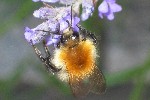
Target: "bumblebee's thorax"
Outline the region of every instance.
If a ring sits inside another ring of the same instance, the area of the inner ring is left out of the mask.
[[[67,28],[67,29],[63,31],[63,34],[61,38],[61,46],[64,46],[68,48],[72,48],[77,45],[78,45],[78,44],[80,41],[79,33],[75,31],[74,31],[72,27],[71,27]]]

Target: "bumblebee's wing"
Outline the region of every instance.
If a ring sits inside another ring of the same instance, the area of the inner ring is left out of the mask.
[[[91,90],[93,93],[101,94],[105,92],[106,88],[105,78],[104,77],[102,73],[97,66],[95,66],[94,73],[90,78],[92,78],[89,80],[93,83],[91,83],[93,86]]]
[[[83,79],[81,77],[79,80],[79,78],[72,75],[69,80],[70,81],[69,83],[73,93],[76,97],[80,97],[84,96],[90,92],[91,91],[95,93],[99,93],[98,94],[105,92],[106,87],[105,83],[105,79],[104,79],[103,75],[99,69],[95,66],[95,68],[93,74],[92,74],[89,76]]]
[[[89,93],[90,90],[92,86],[91,82],[87,79],[80,79],[76,77],[73,76],[73,78],[70,78],[70,82],[69,83],[73,93],[75,97],[80,97],[84,96]]]

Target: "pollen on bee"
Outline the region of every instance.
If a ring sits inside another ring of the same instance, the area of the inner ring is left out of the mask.
[[[79,44],[71,48],[64,46],[60,47],[60,49],[56,50],[54,54],[54,57],[53,62],[57,67],[61,67],[62,69],[61,73],[60,71],[59,74],[59,78],[64,81],[68,81],[69,78],[71,78],[75,77],[79,79],[83,79],[91,75],[93,72],[95,65],[95,59],[97,55],[96,52],[96,48],[92,41],[89,39],[88,39],[84,41],[80,41]]]

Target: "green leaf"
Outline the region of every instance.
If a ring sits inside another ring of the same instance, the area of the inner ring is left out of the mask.
[[[137,66],[132,67],[129,69],[128,69],[118,72],[110,74],[107,74],[106,77],[106,82],[108,87],[114,86],[120,84],[134,79],[135,78],[139,77],[139,75],[142,75],[147,73],[150,69],[150,59],[148,59],[148,60],[144,62],[145,63]]]
[[[134,82],[135,85],[129,97],[129,100],[142,100],[142,93],[144,88],[144,84],[145,76],[147,75],[139,75],[141,76],[137,77],[135,83]]]

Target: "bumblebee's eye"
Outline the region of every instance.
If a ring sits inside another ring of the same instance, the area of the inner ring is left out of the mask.
[[[67,38],[64,38],[66,37],[62,35],[60,39],[61,43],[65,43],[67,40]]]
[[[71,37],[73,41],[74,40],[79,38],[79,33],[78,32],[74,32]]]

